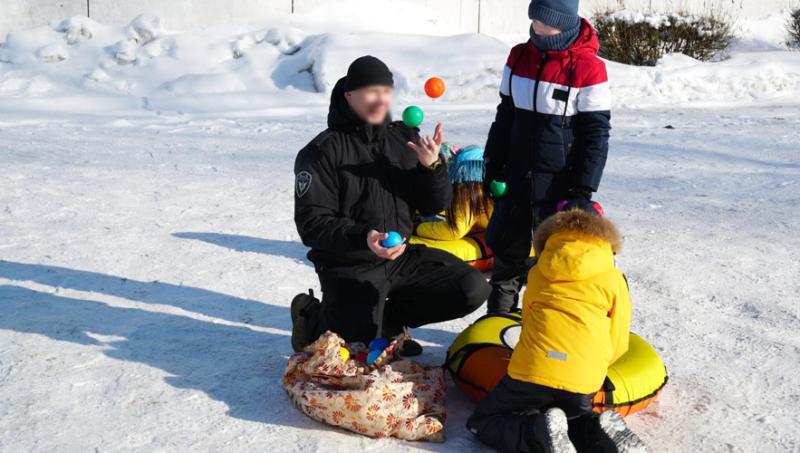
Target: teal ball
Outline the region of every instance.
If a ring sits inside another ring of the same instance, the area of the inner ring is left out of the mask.
[[[374,364],[384,351],[380,350],[371,350],[373,351],[369,351],[367,358],[366,363],[368,366]]]
[[[393,248],[398,246],[402,244],[403,240],[402,236],[398,233],[394,231],[389,232],[387,238],[381,241],[381,245],[385,248]]]
[[[377,338],[373,340],[372,340],[369,345],[369,350],[376,350],[381,351],[381,352],[387,348],[389,344],[387,340],[382,338]]]
[[[507,194],[508,190],[508,186],[506,182],[502,181],[493,180],[490,185],[491,195],[495,198],[502,198]]]
[[[403,122],[409,127],[414,128],[419,127],[423,123],[424,119],[424,113],[422,109],[416,106],[409,106],[404,110],[403,115]]]

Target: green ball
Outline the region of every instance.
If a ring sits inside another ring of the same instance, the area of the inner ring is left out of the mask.
[[[424,119],[424,114],[422,109],[416,106],[409,106],[404,110],[403,115],[403,122],[409,127],[413,128],[417,127],[421,125]]]
[[[508,186],[506,182],[502,181],[493,180],[490,185],[491,195],[496,198],[502,198],[507,194],[508,190]]]

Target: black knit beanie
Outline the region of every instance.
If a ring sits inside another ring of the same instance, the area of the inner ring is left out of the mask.
[[[377,58],[369,55],[358,58],[349,66],[345,82],[345,91],[353,91],[367,86],[378,85],[394,87],[393,75],[386,64]]]

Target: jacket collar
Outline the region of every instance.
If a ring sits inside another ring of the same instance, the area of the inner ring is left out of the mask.
[[[531,40],[528,41],[528,46],[536,52],[547,55],[548,59],[560,59],[569,58],[570,55],[586,54],[597,55],[600,45],[597,33],[591,24],[585,19],[581,17],[581,24],[579,33],[573,44],[566,49],[561,51],[555,51],[553,50],[544,52],[540,50],[533,44]]]
[[[582,28],[582,24],[579,20],[576,25],[569,29],[563,30],[558,34],[546,36],[542,35],[537,35],[534,31],[532,26],[530,29],[530,40],[536,47],[543,51],[560,51],[569,49],[579,36]]]
[[[366,143],[372,143],[383,140],[385,138],[388,125],[392,119],[388,115],[384,122],[378,125],[367,124],[355,114],[346,99],[344,86],[345,78],[341,78],[336,84],[332,92],[328,116],[328,127],[333,130],[355,134]]]

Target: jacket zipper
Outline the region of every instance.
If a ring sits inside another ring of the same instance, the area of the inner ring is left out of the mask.
[[[537,105],[538,97],[538,89],[540,84],[541,76],[548,60],[548,56],[546,52],[537,70],[536,78],[534,87],[533,102],[533,112],[538,113]]]
[[[566,119],[570,102],[570,98],[572,90],[574,83],[574,67],[573,52],[569,50],[569,66],[568,64],[569,72],[569,77],[567,94],[567,98],[565,103],[565,107],[563,112],[561,124],[561,129],[564,129],[566,125]]]
[[[531,162],[531,152],[528,155],[528,171],[527,176],[530,186],[530,199],[529,201],[531,209],[531,229],[530,234],[532,239],[535,226],[535,209],[534,202],[536,194],[534,180],[532,173]],[[536,72],[536,78],[534,86],[533,103],[533,110],[534,114],[538,113],[537,103],[538,99],[538,92],[542,74],[548,60],[548,54],[545,52],[543,57]]]

